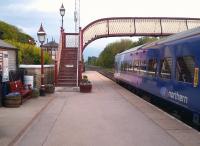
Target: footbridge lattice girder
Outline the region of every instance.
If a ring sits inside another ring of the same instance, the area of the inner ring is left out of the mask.
[[[142,17],[144,18],[136,17],[119,17],[115,18],[105,18],[94,21],[86,26],[82,31],[82,52],[86,46],[93,41],[100,38],[109,37],[130,36],[166,36],[186,30],[200,26],[200,19],[196,18],[164,18]]]

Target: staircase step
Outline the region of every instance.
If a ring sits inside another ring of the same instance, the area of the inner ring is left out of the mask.
[[[65,77],[68,76],[76,76],[76,73],[74,72],[69,72],[71,73],[67,72],[69,73],[62,72],[58,74],[60,75],[59,76]]]
[[[62,52],[61,56],[69,55],[76,56],[77,56],[77,52]]]
[[[65,59],[66,60],[62,60],[61,59],[60,64],[65,65],[73,65],[77,64],[77,60]]]
[[[60,70],[64,69],[71,70],[76,70],[78,68],[74,67],[65,67],[67,66],[63,64],[61,65],[60,66]]]
[[[58,82],[76,82],[76,78],[70,79],[64,79],[58,78]]]
[[[77,53],[78,49],[76,48],[66,48],[62,49],[60,61],[60,66],[58,78],[58,82],[57,86],[76,86],[77,70]],[[73,65],[73,67],[66,67],[66,65]]]
[[[57,83],[56,87],[57,86],[63,87],[62,86],[72,87],[76,86],[76,83]]]
[[[61,61],[60,66],[62,66],[66,68],[76,68],[76,66],[77,66],[75,62],[69,62],[71,63],[67,62],[62,62]]]
[[[70,60],[77,61],[77,57],[72,57],[74,58],[70,57],[71,58],[67,57],[63,57],[62,59],[62,56],[60,61],[69,61]]]
[[[60,69],[59,73],[76,73],[77,71],[77,69]]]
[[[77,72],[75,71],[61,71],[60,70],[59,75],[63,75],[67,76],[76,75]]]
[[[75,57],[73,58],[77,57],[77,54],[75,54],[65,53],[61,55],[61,59],[62,58]]]
[[[72,51],[70,50],[74,51],[77,51],[77,48],[64,48],[63,51]]]
[[[76,76],[74,77],[63,77],[61,76],[57,79],[60,80],[64,80],[62,81],[69,80],[76,80]]]
[[[68,56],[77,56],[77,52],[63,52],[61,55],[61,57]]]
[[[63,70],[65,69],[61,70],[60,69],[59,74],[74,74],[78,71],[76,70]]]
[[[64,68],[64,67],[60,69],[60,72],[76,72],[77,69],[75,68]]]

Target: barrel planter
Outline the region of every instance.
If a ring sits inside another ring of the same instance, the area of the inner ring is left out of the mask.
[[[14,93],[10,93],[4,97],[3,103],[5,107],[19,107],[21,105],[22,101],[20,93],[16,92],[12,92]]]
[[[80,92],[84,93],[88,93],[91,92],[92,88],[92,84],[80,84]]]
[[[55,86],[52,84],[46,84],[45,87],[45,92],[48,93],[54,93],[55,89]]]

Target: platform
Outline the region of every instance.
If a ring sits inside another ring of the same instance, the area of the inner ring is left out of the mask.
[[[32,123],[33,124],[29,125],[21,136],[17,138],[14,145],[19,146],[76,146],[200,146],[200,133],[162,111],[123,88],[107,78],[96,72],[91,71],[86,73],[93,84],[92,93],[82,93],[59,90],[54,94],[54,98]]]

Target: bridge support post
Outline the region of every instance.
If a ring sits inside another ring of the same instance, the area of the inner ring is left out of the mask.
[[[57,60],[55,58],[54,67],[54,81],[55,87],[57,84],[58,73],[57,66]]]
[[[83,29],[82,31],[81,27],[79,27],[79,49],[80,47],[79,52],[79,72],[78,76],[79,82],[79,84],[82,77],[82,74],[84,70],[83,71],[84,66],[83,68],[84,64],[82,56],[83,50]]]

